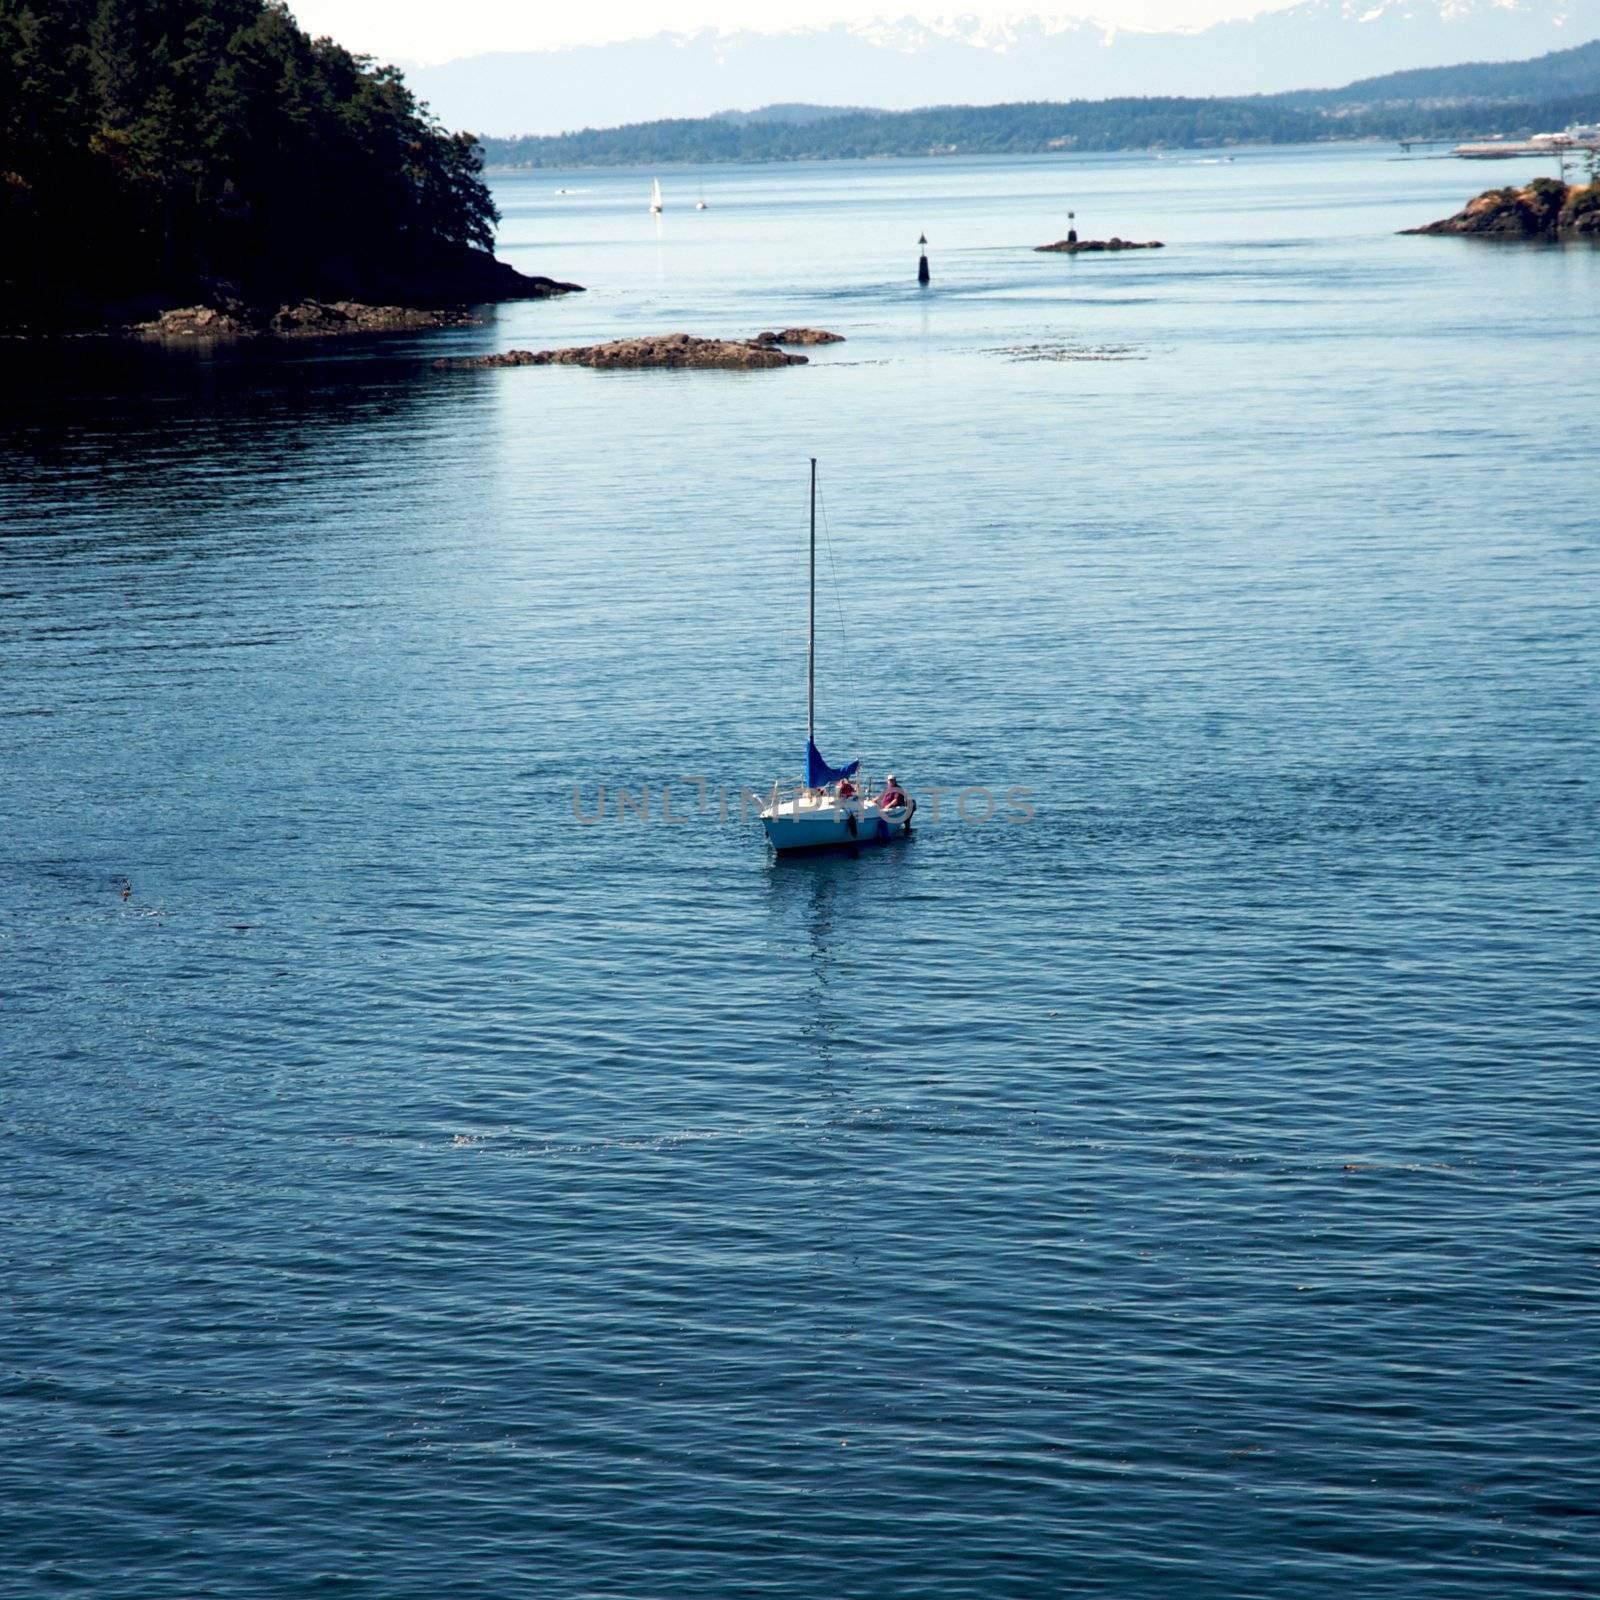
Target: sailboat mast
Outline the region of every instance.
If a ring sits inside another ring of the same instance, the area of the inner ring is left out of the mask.
[[[808,684],[808,765],[810,760],[809,750],[814,744],[814,708],[816,529],[816,481],[817,459],[810,458],[810,527],[809,550],[809,600],[807,662]]]

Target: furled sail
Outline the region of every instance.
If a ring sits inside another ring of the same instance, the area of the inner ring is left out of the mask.
[[[818,788],[855,774],[859,767],[859,759],[839,768],[831,767],[819,752],[814,742],[808,741],[807,758],[807,784],[812,788]]]

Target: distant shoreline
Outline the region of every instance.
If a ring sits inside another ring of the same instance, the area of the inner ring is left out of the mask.
[[[540,135],[478,136],[485,167],[494,171],[773,163],[815,160],[1091,154],[1167,150],[1212,150],[1347,143],[1456,144],[1501,137],[1515,139],[1600,120],[1600,90],[1586,88],[1600,73],[1599,40],[1569,51],[1499,68],[1480,65],[1397,74],[1340,88],[1233,97],[1164,95],[1082,100],[929,105],[916,109],[890,111],[791,103],[737,113],[659,119]]]
[[[1396,143],[1393,139],[1371,136],[1356,138],[1243,142],[1229,145],[1162,145],[1121,147],[1113,149],[1002,151],[976,150],[927,151],[898,154],[844,155],[806,155],[659,160],[644,157],[626,160],[561,163],[485,163],[485,177],[508,176],[543,171],[613,171],[636,170],[667,172],[712,167],[756,167],[859,163],[879,164],[898,160],[955,162],[965,160],[1063,160],[1079,157],[1196,154],[1214,156],[1268,149],[1325,148],[1375,148]],[[1449,150],[1437,151],[1438,159],[1451,159]]]

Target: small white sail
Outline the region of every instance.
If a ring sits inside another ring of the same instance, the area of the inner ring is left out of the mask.
[[[650,208],[651,213],[658,214],[662,212],[662,197],[660,184],[658,179],[652,179],[652,194]]]

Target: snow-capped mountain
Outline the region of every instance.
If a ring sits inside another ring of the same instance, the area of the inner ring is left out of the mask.
[[[1048,38],[1074,34],[1104,44],[1117,30],[1089,17],[1004,14],[996,16],[966,13],[949,16],[882,18],[846,25],[850,35],[883,48],[914,54],[927,52],[944,41],[998,54],[1011,53]]]
[[[1232,95],[1326,86],[1406,68],[1532,56],[1600,37],[1600,0],[1305,0],[1292,7],[1192,31],[1140,31],[1116,28],[1086,17],[977,14],[893,18],[776,33],[709,30],[557,51],[482,55],[412,72],[408,80],[447,125],[498,135],[563,131],[791,102],[902,108],[933,104],[1171,94]]]

